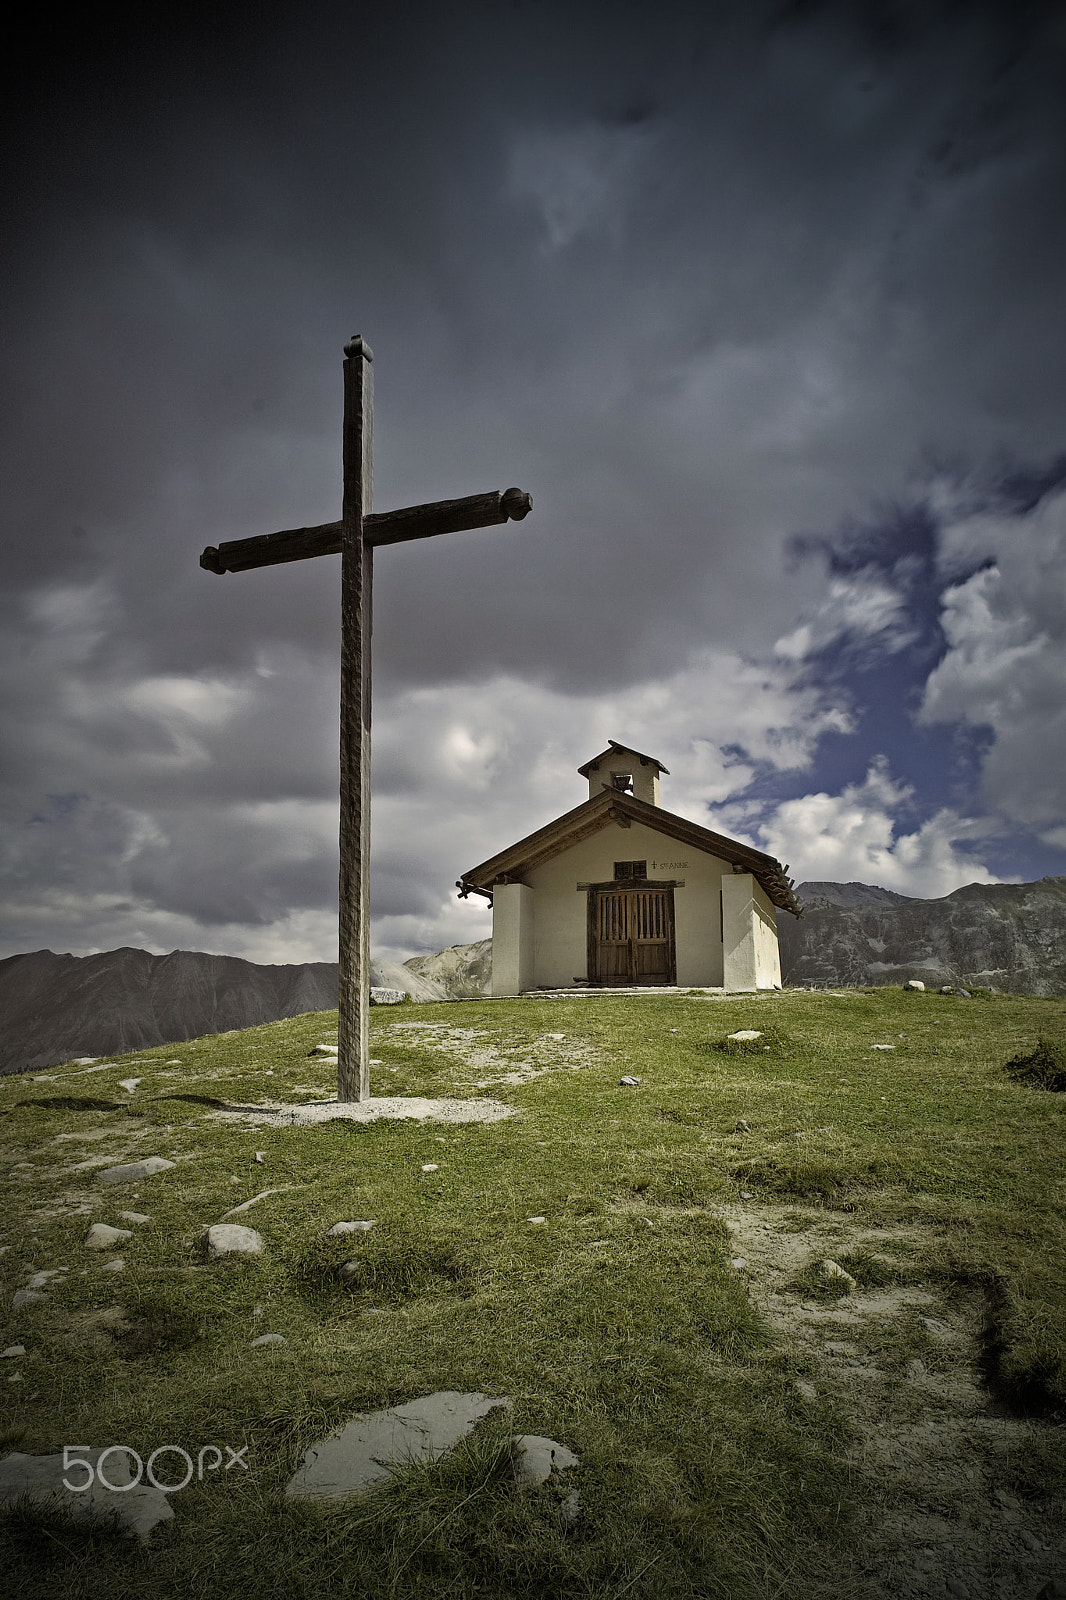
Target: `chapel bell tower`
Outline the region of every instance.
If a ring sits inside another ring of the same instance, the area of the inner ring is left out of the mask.
[[[605,789],[627,793],[649,805],[660,807],[660,774],[668,775],[668,770],[657,759],[610,740],[608,749],[578,768],[580,776],[587,777],[589,784],[589,798],[594,799]]]

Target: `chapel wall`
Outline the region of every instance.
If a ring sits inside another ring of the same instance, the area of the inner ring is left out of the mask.
[[[628,829],[612,824],[526,874],[523,881],[535,891],[534,986],[571,988],[576,978],[584,983],[587,973],[587,891],[576,888],[578,883],[613,881],[615,861],[646,860],[649,879],[684,879],[685,887],[674,888],[677,982],[686,986],[720,986],[722,982],[721,879],[731,868],[720,860],[673,841],[644,824],[634,823]]]

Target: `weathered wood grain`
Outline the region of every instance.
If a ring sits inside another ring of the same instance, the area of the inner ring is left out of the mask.
[[[520,520],[532,510],[532,496],[515,488],[409,507],[386,513],[368,513],[364,518],[364,537],[373,548]],[[200,558],[200,567],[217,574],[240,571],[343,552],[343,521],[285,531],[227,542],[205,549]]]
[[[372,353],[358,335],[345,346],[344,382],[341,649],[338,1101],[359,1101],[369,1096],[368,1016],[370,976],[370,783],[372,585],[373,549],[364,536],[364,522],[372,503],[373,388]]]

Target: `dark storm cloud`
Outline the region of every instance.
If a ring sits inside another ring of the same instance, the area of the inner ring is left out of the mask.
[[[452,819],[383,812],[376,900],[397,929],[456,929],[438,908],[482,817],[533,823],[507,764],[527,760],[497,707],[522,702],[527,726],[608,737],[591,704],[665,705],[666,683],[701,697],[686,713],[690,740],[725,739],[807,760],[818,730],[848,722],[848,700],[776,668],[748,695],[740,660],[845,617],[863,651],[914,629],[903,566],[919,549],[877,506],[921,506],[924,480],[1010,473],[1063,452],[1065,158],[1062,11],[1035,5],[517,5],[231,9],[195,25],[152,19],[137,33],[40,35],[7,113],[9,183],[21,216],[3,298],[8,394],[0,539],[7,643],[2,785],[18,930],[34,872],[50,882],[56,920],[83,894],[127,896],[151,937],[329,912],[330,806],[335,805],[339,569],[335,559],[216,579],[197,568],[203,545],[340,514],[340,346],[358,328],[376,349],[376,492],[378,508],[518,484],[536,497],[527,522],[380,552],[375,593],[381,797],[451,795]],[[841,563],[844,526],[880,529],[833,614],[824,609],[825,563],[788,564],[789,541],[804,535]],[[735,662],[741,688],[705,695],[687,665],[712,645]],[[85,795],[66,815],[49,813],[47,795]],[[437,841],[413,857],[403,829]],[[83,935],[94,915],[69,912]]]

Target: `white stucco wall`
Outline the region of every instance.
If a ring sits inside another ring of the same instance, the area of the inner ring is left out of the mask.
[[[755,880],[754,885],[753,907],[755,923],[756,970],[756,988],[761,989],[778,989],[782,987],[779,943],[775,907],[761,886]]]
[[[747,991],[781,987],[780,960],[773,904],[751,874],[730,873],[722,882],[722,914],[724,938],[724,987],[730,991]]]
[[[534,891],[536,902],[533,978],[528,987],[568,987],[587,978],[587,893],[576,884],[612,881],[615,861],[645,859],[649,877],[654,880],[683,879],[685,886],[674,889],[677,983],[682,986],[721,986],[723,982],[720,893],[723,874],[730,874],[732,867],[716,858],[676,843],[641,823],[622,828],[613,823],[527,874],[524,881]],[[496,955],[494,914],[494,975]],[[518,886],[504,886],[505,892]]]
[[[492,996],[516,995],[536,987],[534,959],[535,896],[533,889],[521,883],[496,886],[493,892],[492,977]]]

